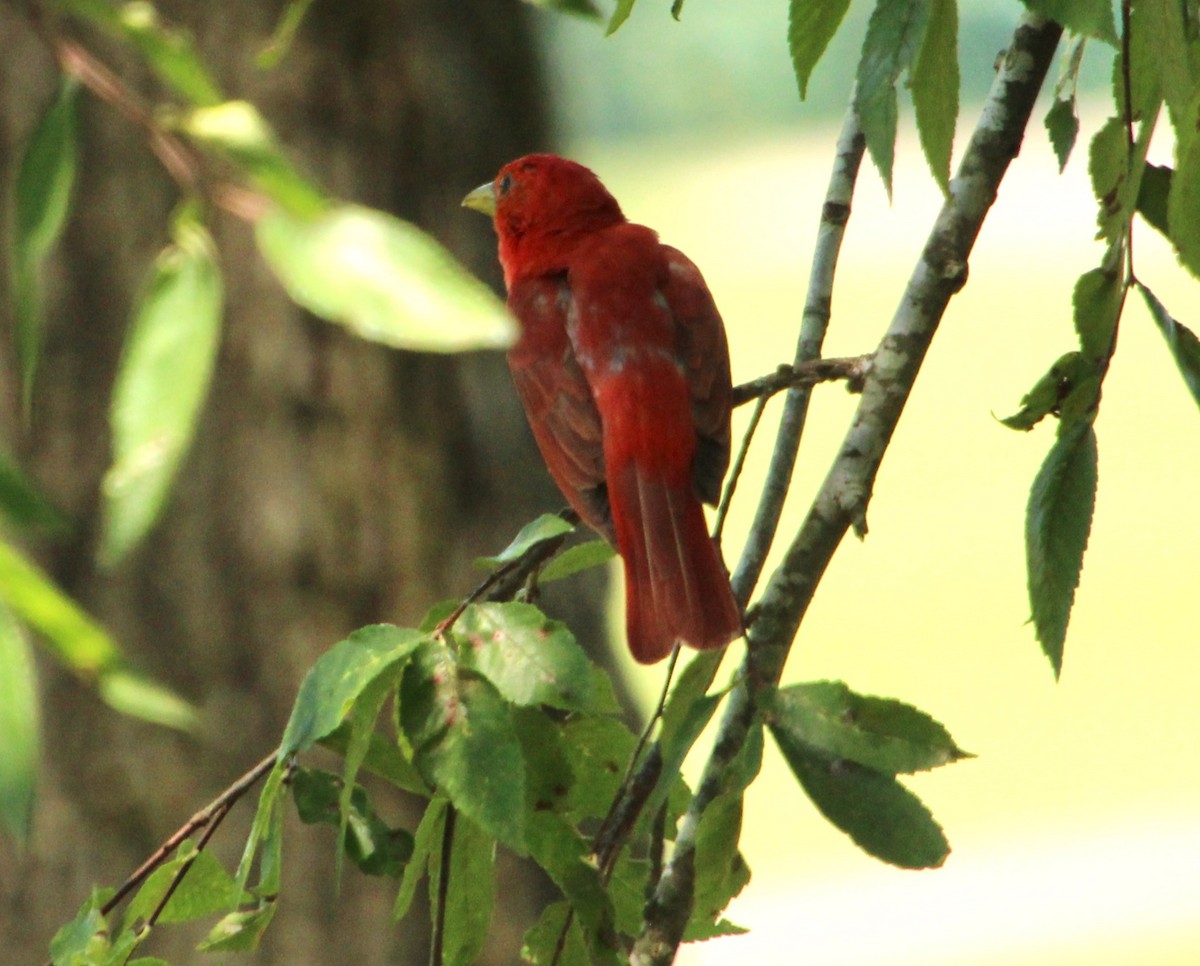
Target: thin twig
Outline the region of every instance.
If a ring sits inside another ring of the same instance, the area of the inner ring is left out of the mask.
[[[1027,12],[1020,20],[969,145],[899,307],[877,351],[855,418],[813,505],[762,595],[756,620],[750,629],[745,671],[726,706],[713,751],[680,828],[674,852],[646,909],[644,925],[629,959],[634,966],[665,966],[673,960],[691,912],[694,892],[696,838],[701,816],[723,787],[725,773],[756,723],[755,704],[758,693],[776,684],[801,621],[822,575],[849,528],[864,529],[866,508],[876,474],[947,304],[966,281],[968,256],[1010,163],[1014,159],[1063,30],[1058,24]]]
[[[775,372],[735,386],[733,390],[733,405],[737,407],[756,399],[765,399],[784,390],[807,390],[817,383],[846,379],[850,391],[859,392],[871,363],[871,355],[848,357],[814,358],[779,366]]]

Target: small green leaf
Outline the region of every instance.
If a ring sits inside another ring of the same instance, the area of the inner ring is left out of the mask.
[[[942,766],[965,757],[944,727],[922,711],[894,699],[860,695],[852,691],[842,682],[823,681],[794,685],[771,692],[761,704],[774,733],[786,732],[791,740],[832,758],[852,761],[884,774],[912,773]]]
[[[1138,282],[1138,287],[1142,294],[1152,317],[1165,339],[1187,387],[1196,402],[1200,405],[1200,340],[1191,330],[1174,319],[1163,305],[1147,287]]]
[[[545,584],[571,576],[581,571],[606,564],[616,556],[616,550],[603,538],[584,542],[567,548],[552,559],[542,570],[539,576],[539,582]]]
[[[256,239],[261,252],[294,301],[313,313],[343,325],[362,338],[403,349],[432,352],[451,352],[483,348],[506,348],[516,337],[515,323],[492,291],[464,270],[440,244],[413,225],[385,213],[353,205],[339,205],[315,217],[296,216],[278,207],[268,212],[256,224]]]
[[[255,63],[260,69],[271,70],[278,66],[292,46],[296,34],[313,0],[290,0],[279,20],[271,37],[256,56]]]
[[[917,869],[939,867],[949,853],[949,846],[941,828],[924,805],[892,776],[882,774],[864,766],[830,757],[794,740],[784,729],[772,729],[782,753],[808,796],[829,821],[851,837],[858,846],[875,858],[903,868]]]
[[[110,707],[126,715],[183,731],[192,731],[198,723],[198,714],[192,706],[166,687],[138,673],[122,667],[117,667],[102,672],[97,683],[97,689],[100,696]]]
[[[918,132],[923,151],[935,180],[945,195],[949,193],[950,168],[959,100],[958,31],[957,0],[929,0],[928,24],[910,73],[910,83]]]
[[[1125,187],[1128,175],[1129,151],[1125,125],[1119,117],[1110,117],[1092,139],[1089,154],[1089,170],[1094,194],[1099,204],[1098,220],[1101,236],[1111,241],[1119,236],[1127,221],[1128,212],[1124,211]]]
[[[517,705],[548,705],[569,710],[588,710],[591,705],[593,682],[590,663],[565,624],[547,618],[535,606],[523,603],[485,603],[468,606],[454,626],[454,637],[460,641],[459,660],[461,667],[474,669],[489,679],[506,699]]]
[[[656,812],[678,780],[684,760],[724,698],[727,688],[712,694],[705,693],[714,676],[723,654],[717,651],[700,652],[686,667],[674,687],[664,710],[659,741],[662,755],[662,766],[655,789],[647,800],[646,810],[650,815]]]
[[[172,243],[157,257],[136,309],[116,377],[110,412],[114,459],[103,480],[103,524],[99,552],[102,564],[113,565],[143,538],[163,510],[170,487],[193,436],[207,394],[219,341],[223,294],[212,238],[187,208],[175,221]]]
[[[477,558],[473,565],[478,569],[492,569],[517,560],[535,546],[543,542],[574,531],[574,526],[556,514],[545,514],[523,526],[511,543],[497,555]]]
[[[1103,41],[1117,47],[1118,41],[1111,3],[1107,0],[1024,0],[1026,6],[1035,13],[1061,24],[1071,32]]]
[[[27,412],[40,351],[44,325],[43,312],[42,263],[59,237],[67,220],[78,161],[77,132],[78,84],[64,77],[55,100],[34,130],[19,162],[15,186],[12,248],[9,260],[14,307],[14,323],[22,380],[22,398]]]
[[[438,796],[430,800],[413,836],[413,853],[403,872],[392,914],[393,922],[399,922],[407,915],[416,894],[416,888],[430,866],[438,862],[445,825],[448,803],[445,798]]]
[[[578,917],[572,915],[568,925],[571,906],[567,901],[560,901],[546,907],[537,923],[526,932],[522,942],[521,961],[536,966],[593,966],[580,926]],[[566,937],[560,952],[558,946],[565,927]]]
[[[1045,118],[1045,126],[1058,163],[1060,174],[1064,170],[1076,141],[1080,125],[1076,110],[1076,99],[1072,96],[1065,99],[1056,98]]]
[[[235,877],[236,884],[239,894],[245,890],[256,859],[261,851],[265,854],[260,864],[259,887],[267,886],[266,891],[259,891],[259,895],[274,896],[278,892],[278,880],[271,881],[279,873],[278,860],[269,853],[277,847],[280,840],[283,817],[281,794],[287,763],[280,757],[268,775],[261,791],[251,827]]]
[[[99,911],[113,893],[111,889],[94,891],[72,921],[61,927],[51,940],[49,951],[53,966],[89,966],[93,963],[105,963],[108,958],[106,954],[109,949],[107,920]]]
[[[39,756],[39,709],[35,669],[29,645],[20,626],[8,608],[0,603],[0,826],[22,845],[27,840],[32,816]]]
[[[443,963],[447,966],[470,966],[482,951],[487,939],[495,902],[496,873],[495,868],[496,842],[463,814],[457,814],[451,849],[445,920],[445,943]]]
[[[427,637],[421,632],[385,624],[363,627],[326,652],[307,674],[301,686],[280,746],[280,756],[306,750],[340,725],[355,700],[374,679],[397,663],[406,660]]]
[[[790,0],[788,39],[790,53],[801,99],[806,99],[809,80],[814,69],[840,25],[849,6],[849,0]]]
[[[525,852],[524,831],[525,769],[511,711],[490,682],[456,666],[442,642],[426,641],[421,644],[405,671],[401,689],[400,719],[403,730],[414,750],[415,764],[429,783],[450,798],[455,807],[493,837],[518,854]]]
[[[897,102],[896,85],[902,73],[911,68],[926,33],[930,5],[928,0],[878,0],[869,22],[857,73],[855,104],[868,149],[890,197],[897,125]]]
[[[1074,321],[1084,359],[1094,364],[1102,364],[1110,357],[1113,350],[1117,323],[1123,304],[1125,290],[1116,266],[1112,262],[1120,263],[1120,253],[1123,249],[1118,246],[1118,250],[1105,260],[1111,264],[1084,273],[1077,281],[1073,295]]]
[[[183,117],[180,128],[201,146],[215,153],[241,170],[250,182],[282,208],[293,213],[296,218],[317,217],[325,210],[327,202],[321,190],[300,174],[285,156],[268,124],[256,108],[246,101],[229,101],[211,106],[198,107]]]
[[[275,901],[267,901],[254,908],[238,910],[229,913],[220,920],[197,947],[200,952],[251,952],[256,950],[263,934],[273,918],[276,907]]]
[[[247,894],[238,892],[235,881],[209,851],[198,852],[189,840],[181,844],[174,857],[160,866],[149,876],[126,908],[123,919],[126,928],[136,928],[138,920],[147,918],[158,905],[185,866],[186,870],[159,917],[160,923],[185,922],[220,913],[250,898]]]
[[[1197,93],[1189,105],[1189,117],[1192,128],[1185,147],[1182,138],[1168,200],[1168,220],[1171,240],[1184,267],[1196,278],[1200,278],[1200,132],[1200,92],[1200,84]]]
[[[123,3],[118,9],[117,19],[124,34],[140,52],[148,65],[166,84],[188,101],[201,106],[211,106],[220,103],[223,98],[220,90],[195,50],[190,38],[182,32],[162,24],[153,4],[139,0]]]
[[[1029,593],[1036,635],[1057,676],[1061,673],[1064,640],[1091,526],[1097,478],[1097,451],[1095,434],[1090,422],[1080,421],[1072,424],[1062,423],[1059,435],[1032,484],[1026,515],[1026,545]]]
[[[1058,414],[1064,401],[1079,384],[1094,374],[1095,367],[1085,359],[1079,351],[1072,351],[1061,356],[1047,372],[1022,399],[1020,410],[1013,415],[1000,420],[1004,425],[1016,430],[1029,431],[1048,414]]]
[[[612,14],[605,32],[605,36],[611,36],[627,20],[631,13],[635,0],[617,0],[616,6]]]
[[[1173,171],[1170,167],[1147,164],[1143,173],[1136,204],[1137,210],[1150,225],[1169,239],[1170,235],[1168,224],[1168,201],[1171,190]]]

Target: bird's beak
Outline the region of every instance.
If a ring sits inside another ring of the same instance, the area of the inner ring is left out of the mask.
[[[489,216],[494,216],[496,208],[492,182],[488,182],[476,188],[466,195],[461,202],[462,206],[476,210]]]

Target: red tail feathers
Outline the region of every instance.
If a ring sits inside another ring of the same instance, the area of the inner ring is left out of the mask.
[[[619,550],[625,565],[627,634],[629,646],[636,660],[647,665],[668,656],[678,640],[698,649],[721,649],[742,634],[741,614],[734,599],[723,562],[707,530],[701,503],[689,483],[677,487],[647,474],[643,468],[631,463],[614,480],[610,473],[610,497]]]

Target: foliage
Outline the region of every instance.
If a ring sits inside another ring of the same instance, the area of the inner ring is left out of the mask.
[[[395,919],[404,919],[424,881],[434,913],[436,963],[470,963],[483,949],[495,899],[495,858],[500,848],[538,863],[562,895],[526,933],[521,954],[530,963],[667,962],[680,943],[739,931],[722,914],[750,877],[738,847],[745,793],[760,770],[767,731],[816,809],[867,853],[903,868],[938,867],[950,850],[941,826],[899,778],[966,758],[941,723],[898,699],[860,695],[840,681],[778,685],[784,658],[829,557],[850,527],[862,533],[873,478],[946,302],[965,281],[965,257],[1023,130],[1063,26],[1071,35],[1044,126],[1064,167],[1080,134],[1075,92],[1086,46],[1112,61],[1112,115],[1091,137],[1087,160],[1104,254],[1075,284],[1072,308],[1078,346],[1058,358],[1003,424],[1025,432],[1053,416],[1058,432],[1030,491],[1025,529],[1033,631],[1058,675],[1098,489],[1096,419],[1130,288],[1139,290],[1191,394],[1200,402],[1200,341],[1135,274],[1132,241],[1137,216],[1169,240],[1185,270],[1200,278],[1200,64],[1197,4],[1162,0],[1121,3],[1118,23],[1107,0],[1027,0],[994,91],[955,179],[950,169],[959,109],[958,10],[954,0],[877,0],[867,24],[831,199],[846,187],[845,211],[865,148],[890,194],[903,79],[928,167],[947,199],[908,298],[863,377],[861,413],[826,485],[757,602],[746,662],[726,683],[715,685],[721,655],[699,654],[683,669],[650,732],[639,738],[621,722],[611,683],[585,656],[567,627],[536,608],[536,584],[604,563],[612,552],[594,541],[558,552],[572,527],[558,516],[533,520],[500,554],[479,561],[492,575],[459,605],[436,605],[417,627],[367,626],[330,648],[305,677],[279,748],[173,838],[148,873],[92,895],[50,944],[53,963],[153,963],[131,956],[157,925],[220,916],[200,948],[217,952],[254,950],[278,902],[287,798],[306,822],[334,827],[339,851],[364,873],[396,880]],[[115,94],[179,185],[179,205],[136,307],[111,402],[113,461],[104,483],[103,561],[116,564],[154,527],[203,406],[220,337],[222,298],[219,252],[205,225],[218,204],[252,222],[261,258],[295,302],[365,338],[414,351],[504,346],[513,327],[498,301],[413,224],[330,198],[292,165],[255,106],[222,93],[185,33],[162,23],[149,3],[55,0],[55,12],[89,22],[129,48],[158,80],[160,100],[151,111],[118,81]],[[7,539],[0,543],[0,820],[17,836],[28,828],[37,766],[37,710],[27,629],[119,710],[186,727],[190,709],[125,666],[115,641]],[[30,137],[16,175],[12,289],[26,407],[41,351],[45,262],[70,215],[77,156],[76,108],[103,66],[74,39],[48,32],[66,72],[59,93]],[[848,0],[789,0],[788,44],[801,97],[849,8]],[[51,537],[67,525],[16,466],[0,452],[0,517],[23,536]],[[204,847],[227,812],[256,781],[265,779],[239,868],[225,871]],[[395,827],[372,804],[371,787],[393,785],[425,803],[416,828]],[[703,728],[717,718],[721,733],[694,792],[679,773]],[[261,62],[277,64],[309,3],[292,0]],[[1175,146],[1170,167],[1147,162],[1150,139],[1164,114]],[[340,774],[300,764],[318,743],[343,756]],[[747,602],[767,551],[737,568],[734,589]],[[531,0],[591,20],[601,13],[590,0]],[[605,25],[610,34],[630,20],[634,0],[618,0]],[[823,254],[836,262],[839,226],[825,221]],[[774,523],[755,535],[768,548]]]

